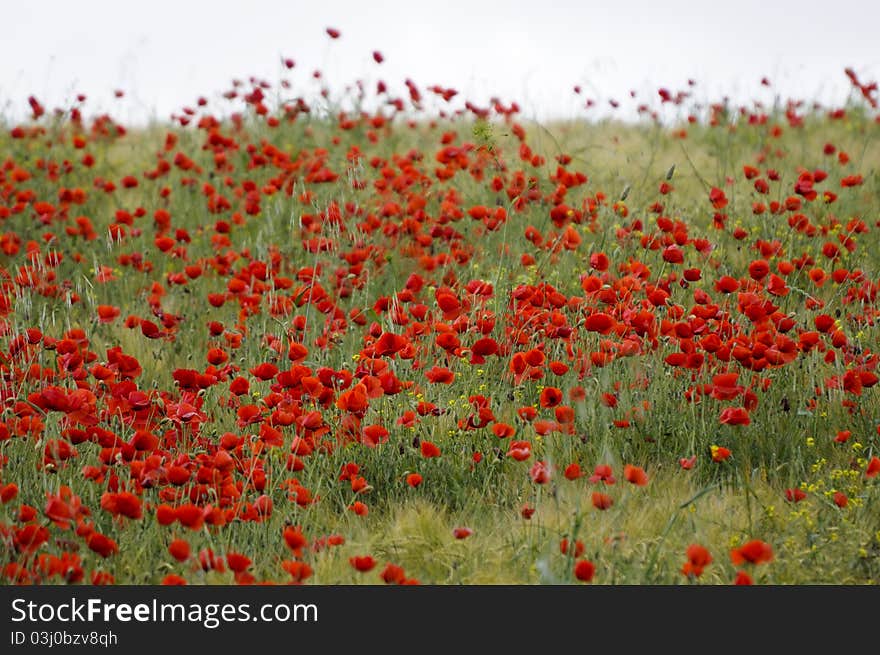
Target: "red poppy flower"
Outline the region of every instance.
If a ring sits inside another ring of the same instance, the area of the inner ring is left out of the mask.
[[[730,555],[732,563],[736,566],[740,566],[744,563],[750,563],[756,565],[772,561],[774,556],[771,545],[760,540],[752,540],[740,547],[731,550]]]
[[[725,408],[718,419],[721,424],[736,425],[749,425],[751,421],[748,413],[745,408],[739,407]]]
[[[159,524],[165,526],[172,524],[178,519],[174,508],[168,505],[163,503],[156,508],[156,519]]]
[[[426,458],[430,458],[439,457],[441,454],[439,447],[432,443],[427,441],[421,441],[421,452],[422,456]]]
[[[605,392],[600,397],[600,401],[603,405],[607,407],[612,408],[616,407],[619,402],[617,396],[611,393]]]
[[[349,564],[359,572],[368,572],[374,568],[377,563],[372,556],[367,555],[365,556],[354,556],[349,558]]]
[[[175,539],[170,543],[168,548],[169,552],[176,560],[181,562],[187,560],[190,556],[190,546],[187,541],[180,539]]]
[[[243,573],[250,567],[252,560],[248,557],[240,553],[229,551],[226,556],[226,563],[230,570],[237,574]]]
[[[711,455],[713,462],[719,463],[729,458],[733,454],[730,450],[722,446],[712,445],[710,448]]]
[[[687,560],[682,568],[682,573],[686,576],[700,577],[705,567],[709,565],[712,561],[711,553],[703,546],[698,544],[691,544],[686,551]]]
[[[484,337],[475,341],[471,348],[471,356],[470,363],[475,364],[481,364],[485,362],[485,358],[492,355],[495,355],[499,349],[498,344],[492,337]]]
[[[579,464],[577,463],[570,463],[566,468],[564,472],[564,477],[569,480],[575,480],[582,477],[583,473]]]
[[[540,394],[540,404],[542,408],[552,408],[559,404],[563,399],[563,394],[561,390],[555,387],[545,387]]]
[[[725,275],[720,277],[715,283],[715,289],[720,292],[725,293],[732,293],[740,288],[739,282],[734,278]]]
[[[117,307],[109,305],[98,305],[96,309],[97,311],[100,323],[110,323],[120,316],[121,310]]]
[[[767,292],[772,295],[782,297],[789,295],[790,290],[785,281],[775,274],[770,274],[770,281],[767,286]]]
[[[93,571],[91,578],[91,583],[96,586],[107,585],[115,585],[115,579],[113,575],[108,572],[104,571]]]
[[[271,380],[277,375],[279,368],[273,364],[268,362],[264,362],[248,370],[254,376],[261,380]]]
[[[175,509],[175,516],[180,524],[192,530],[199,530],[204,525],[205,513],[204,509],[193,504],[186,504],[180,506]]]
[[[610,260],[604,252],[591,253],[589,261],[591,268],[597,271],[602,272],[607,270],[610,264]]]
[[[551,471],[546,462],[542,461],[538,461],[534,463],[529,472],[531,480],[536,484],[545,484],[551,480]]]
[[[370,447],[375,447],[380,444],[387,442],[390,433],[384,426],[376,424],[364,427],[362,437],[362,443]]]
[[[608,510],[613,504],[613,500],[610,495],[599,492],[593,492],[591,500],[594,507],[600,510]]]
[[[726,196],[722,190],[716,187],[712,187],[709,195],[709,199],[715,209],[722,209],[728,204],[728,200]]]
[[[381,578],[385,584],[402,584],[405,580],[405,573],[403,568],[394,564],[388,563],[380,574]]]
[[[588,560],[582,559],[577,561],[574,567],[574,574],[577,580],[584,582],[589,582],[593,579],[595,572],[595,567],[593,563]]]
[[[455,378],[455,374],[447,368],[435,366],[425,372],[425,376],[431,383],[446,384],[451,384]]]
[[[585,326],[588,331],[597,332],[604,335],[609,334],[617,322],[609,315],[601,312],[588,316],[585,321]]]
[[[751,262],[748,267],[748,271],[751,278],[755,280],[761,280],[769,274],[770,270],[769,264],[766,260],[760,259]]]
[[[523,356],[527,365],[538,367],[543,366],[545,361],[547,361],[547,357],[541,349],[533,348],[523,355]]]
[[[379,338],[373,346],[376,356],[386,356],[395,354],[407,347],[410,343],[409,339],[403,336],[391,333],[385,332]]]
[[[287,546],[298,558],[302,555],[302,550],[308,546],[308,541],[302,532],[300,526],[288,526],[284,528],[282,535]]]
[[[640,467],[627,464],[624,468],[624,478],[629,482],[637,486],[646,486],[648,483],[648,477],[644,470]]]
[[[492,431],[495,436],[499,438],[509,438],[515,434],[515,429],[511,426],[505,423],[496,422],[492,427]]]
[[[711,388],[711,396],[718,400],[730,400],[737,397],[745,391],[743,387],[737,384],[739,374],[735,372],[733,373],[724,373],[713,376]]]
[[[678,246],[673,244],[668,246],[663,250],[662,257],[663,260],[668,263],[677,264],[683,263],[684,259],[684,252]]]
[[[309,350],[305,345],[297,342],[292,342],[288,349],[288,359],[294,363],[300,363],[308,356]]]
[[[406,482],[410,487],[415,488],[421,484],[423,480],[422,476],[418,473],[409,473],[406,478]]]
[[[293,583],[298,584],[309,578],[313,573],[312,567],[307,563],[297,560],[283,560],[281,563],[282,567],[291,577]]]
[[[187,585],[187,581],[182,577],[176,574],[168,574],[161,580],[161,585],[167,586],[183,586]]]
[[[231,393],[237,396],[241,396],[249,393],[250,385],[249,381],[245,378],[241,377],[235,377],[230,384],[229,388]]]
[[[594,470],[594,474],[588,480],[593,483],[603,482],[607,485],[614,485],[615,480],[611,466],[607,465],[597,465]]]
[[[518,461],[523,461],[527,459],[531,456],[531,444],[527,441],[511,441],[507,454],[510,457]]]
[[[737,586],[750,586],[754,584],[752,578],[749,574],[744,571],[739,570],[736,575],[733,584]]]
[[[103,509],[115,515],[127,517],[133,519],[140,519],[142,515],[141,500],[133,494],[128,492],[121,492],[117,493],[105,492],[101,498],[100,504]]]
[[[88,537],[87,542],[89,549],[99,554],[101,557],[106,558],[112,554],[117,553],[119,549],[117,543],[112,539],[95,531]]]
[[[469,528],[465,527],[458,527],[453,529],[453,535],[455,539],[462,540],[467,538],[473,534],[473,530]]]
[[[10,482],[0,487],[0,501],[4,504],[8,503],[16,497],[18,493],[18,484]]]
[[[362,383],[359,383],[341,394],[336,401],[336,406],[341,410],[350,412],[358,416],[363,416],[368,406],[368,399],[366,386]]]

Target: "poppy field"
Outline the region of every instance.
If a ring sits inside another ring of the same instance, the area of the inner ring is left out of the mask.
[[[472,102],[443,86],[359,84],[314,100],[283,79],[296,62],[282,58],[279,82],[240,80],[215,97],[200,98],[164,123],[125,126],[108,113],[90,114],[86,95],[57,110],[31,96],[27,121],[0,121],[0,532],[3,584],[535,584],[868,584],[880,582],[880,404],[877,391],[880,338],[880,125],[877,86],[846,70],[853,93],[840,108],[789,100],[745,106],[695,101],[692,87],[609,102],[636,107],[639,118],[535,122],[510,101]],[[383,55],[366,53],[381,74]]]

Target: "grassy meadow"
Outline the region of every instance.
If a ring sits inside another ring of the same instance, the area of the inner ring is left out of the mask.
[[[880,122],[858,92],[846,107],[705,108],[689,120],[531,122],[504,106],[435,118],[413,110],[415,95],[374,111],[316,112],[302,100],[271,107],[258,86],[239,88],[235,117],[201,106],[172,123],[126,127],[73,106],[53,115],[34,100],[32,120],[6,125],[0,134],[0,532],[3,582],[29,584],[397,583],[514,584],[872,584],[880,581],[880,404],[877,393],[880,263]]]

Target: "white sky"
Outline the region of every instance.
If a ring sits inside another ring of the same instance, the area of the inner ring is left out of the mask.
[[[851,89],[842,69],[851,65],[865,81],[880,77],[880,48],[877,44],[880,3],[867,1],[842,3],[812,0],[734,0],[727,2],[624,0],[605,2],[554,0],[385,1],[155,0],[134,2],[94,0],[5,0],[0,15],[0,115],[19,117],[28,113],[27,96],[33,94],[51,108],[82,92],[88,94],[87,112],[108,111],[125,122],[167,117],[204,94],[218,107],[217,94],[229,88],[230,80],[254,75],[275,84],[283,75],[292,79],[295,94],[317,91],[310,72],[320,68],[334,90],[361,77],[373,86],[380,77],[401,94],[408,76],[422,88],[434,84],[456,87],[465,97],[484,102],[493,92],[506,101],[517,100],[529,117],[586,115],[582,108],[585,97],[595,97],[605,109],[609,98],[625,99],[630,89],[639,90],[639,100],[657,101],[656,88],[684,89],[687,78],[697,79],[696,98],[717,100],[724,93],[743,103],[757,98],[771,104],[775,94],[840,102]],[[342,31],[342,38],[332,42],[323,30],[330,25]],[[387,60],[380,67],[370,58],[374,49],[382,50]],[[281,57],[296,59],[294,71],[282,71]],[[774,85],[769,91],[758,84],[765,74]],[[115,87],[127,92],[122,101],[111,98]],[[584,87],[584,97],[571,92],[575,83]]]

